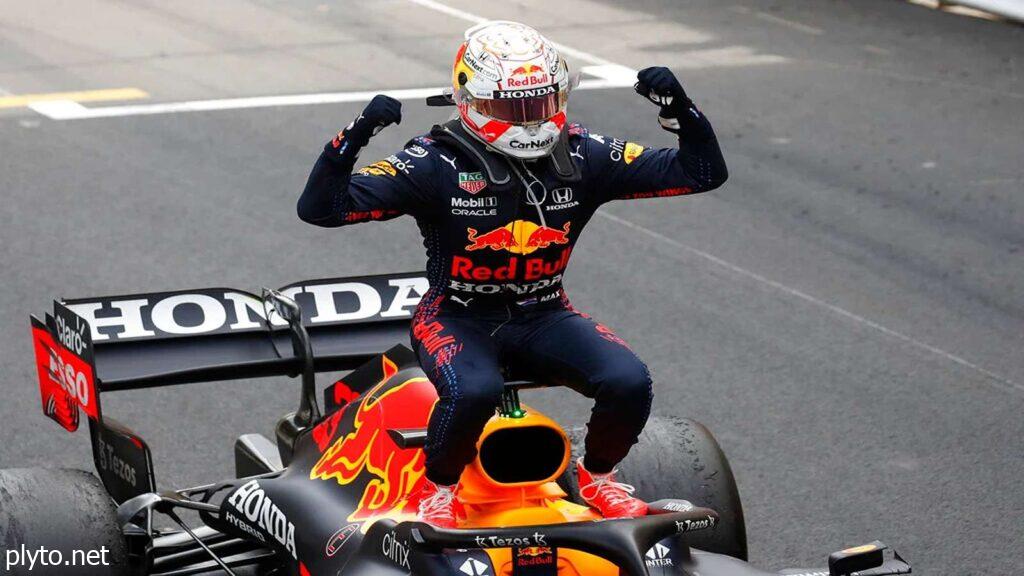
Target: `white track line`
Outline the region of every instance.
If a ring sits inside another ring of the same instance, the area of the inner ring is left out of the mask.
[[[74,120],[192,112],[234,110],[243,109],[370,101],[376,94],[384,94],[400,100],[407,99],[423,99],[429,96],[441,94],[442,87],[400,89],[250,97],[97,107],[90,108],[71,100],[42,101],[29,104],[30,109],[53,120]],[[613,64],[583,67],[581,71],[595,78],[583,80],[576,90],[587,90],[632,87],[635,80],[635,70]]]
[[[952,362],[960,366],[974,371],[999,384],[998,388],[1018,392],[1024,392],[1024,386],[956,355],[889,328],[869,319],[791,287],[761,275],[640,225],[601,210],[598,215],[655,239],[692,254],[733,272],[775,289],[889,336]]]
[[[410,89],[304,94],[275,96],[266,96],[177,102],[88,108],[76,102],[67,100],[33,103],[28,106],[35,111],[54,120],[68,120],[190,112],[320,104],[368,101],[378,94],[386,94],[397,99],[422,98],[440,93],[441,88],[414,88]]]

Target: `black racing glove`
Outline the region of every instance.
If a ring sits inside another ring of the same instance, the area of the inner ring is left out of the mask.
[[[649,67],[638,72],[638,82],[634,86],[636,92],[660,107],[659,122],[664,129],[678,135],[699,136],[705,132],[706,120],[688,96],[679,81],[671,70],[665,67]]]
[[[384,128],[392,124],[401,124],[401,102],[393,98],[383,95],[377,95],[372,99],[359,116],[355,119],[334,138],[325,148],[325,152],[334,152],[333,156],[353,156],[364,146],[369,142],[370,138],[378,133]]]

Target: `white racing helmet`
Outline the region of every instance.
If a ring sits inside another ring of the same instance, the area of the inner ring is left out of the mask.
[[[504,21],[491,21],[474,26],[465,32],[465,40],[458,50],[453,69],[454,100],[458,106],[461,122],[468,131],[491,147],[509,156],[521,159],[532,159],[547,156],[555,146],[566,120],[565,111],[569,92],[574,82],[570,77],[567,65],[549,41],[533,28],[519,23]]]

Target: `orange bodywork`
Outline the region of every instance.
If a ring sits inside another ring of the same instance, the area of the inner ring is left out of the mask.
[[[565,499],[567,495],[555,482],[570,463],[569,444],[561,427],[548,417],[528,407],[523,418],[492,417],[481,435],[478,447],[493,433],[501,429],[529,426],[547,427],[556,430],[567,448],[559,470],[543,481],[503,484],[489,477],[482,465],[479,457],[465,470],[460,481],[459,498],[465,508],[466,518],[459,525],[465,528],[502,527],[553,524],[600,519],[599,515],[588,507],[576,504]],[[559,548],[557,552],[557,567],[559,576],[618,576],[619,568],[602,558],[574,550]],[[518,558],[513,558],[512,548],[487,549],[497,576],[510,576],[513,572],[513,561],[528,562],[538,561],[546,550],[528,548],[521,551]],[[523,457],[530,457],[527,451]]]

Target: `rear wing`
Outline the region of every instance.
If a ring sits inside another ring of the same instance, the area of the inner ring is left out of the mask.
[[[291,320],[307,331],[312,354],[297,352],[292,341],[295,325],[274,311],[265,298],[233,288],[214,288],[54,301],[53,313],[31,319],[43,412],[69,431],[77,430],[83,411],[88,418],[97,468],[108,491],[118,501],[155,489],[148,446],[128,428],[101,413],[101,395],[106,392],[199,382],[302,374],[311,380],[309,361],[313,372],[351,370],[400,343],[407,343],[412,312],[430,286],[423,272],[372,276],[322,279],[290,284],[273,293],[299,303],[301,318]]]
[[[65,300],[62,305],[90,326],[99,392],[208,381],[297,374],[299,365],[289,349],[286,321],[272,315],[269,321],[261,297],[233,288],[204,289]],[[278,292],[297,301],[303,310],[303,320],[312,341],[317,371],[349,370],[400,342],[408,342],[408,329],[413,310],[429,286],[423,273],[400,274],[314,280],[290,284]]]

